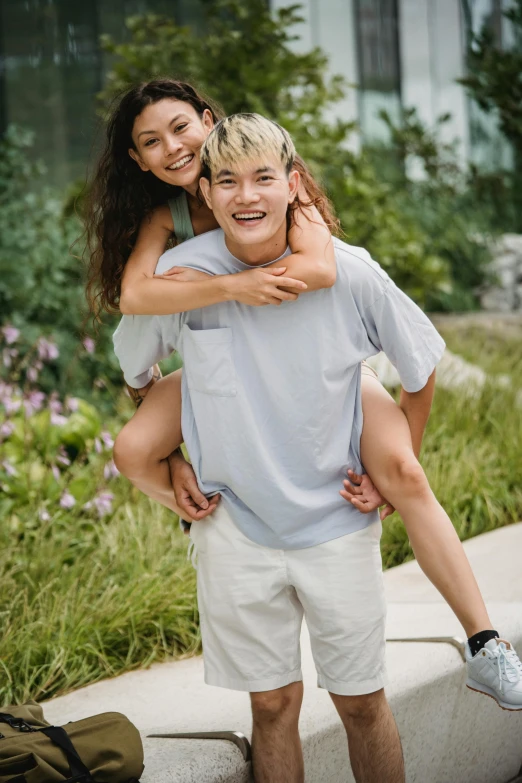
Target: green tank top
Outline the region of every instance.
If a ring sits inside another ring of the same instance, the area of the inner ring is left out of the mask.
[[[175,198],[168,201],[173,221],[175,236],[178,244],[195,237],[191,221],[186,191],[182,191],[180,195]]]

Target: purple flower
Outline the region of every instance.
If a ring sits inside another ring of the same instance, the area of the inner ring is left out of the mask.
[[[95,350],[95,344],[94,340],[90,337],[86,337],[83,341],[83,345],[89,354],[93,354]]]
[[[87,510],[95,508],[100,518],[112,512],[112,502],[114,498],[113,494],[109,492],[101,492],[92,499],[92,500],[86,503],[83,508]]]
[[[63,445],[61,446],[60,447],[59,452],[56,458],[57,462],[65,466],[69,466],[71,464],[71,460],[70,460],[66,451]]]
[[[66,490],[65,490],[60,500],[60,506],[65,509],[71,509],[76,503],[76,501],[72,494]]]
[[[78,410],[79,405],[79,401],[78,398],[72,397],[68,397],[66,400],[65,404],[67,408],[70,412],[74,412]]]
[[[0,426],[0,442],[7,438],[11,435],[15,428],[14,423],[7,421]]]
[[[103,450],[102,444],[100,440],[97,438],[95,438],[94,441],[94,445],[96,453],[100,454]]]
[[[39,411],[42,407],[45,399],[45,394],[38,390],[34,390],[28,393],[26,398],[23,402],[27,416],[31,416],[35,412]]]
[[[18,357],[18,351],[15,349],[11,349],[5,348],[2,353],[3,363],[6,368],[10,368],[12,365],[12,359]]]
[[[56,359],[59,355],[59,351],[57,346],[54,342],[48,341],[45,337],[40,337],[37,343],[38,357],[43,361],[51,361]]]
[[[2,328],[2,333],[6,342],[8,345],[14,343],[18,338],[21,332],[16,328],[10,325],[7,325]]]
[[[111,449],[114,445],[114,441],[110,433],[106,431],[102,431],[100,436],[106,448]]]
[[[43,522],[48,522],[51,518],[49,513],[45,508],[41,508],[39,512],[39,520]]]
[[[32,366],[28,367],[26,375],[28,380],[33,383],[38,379],[38,370],[35,366]]]
[[[50,420],[52,425],[57,426],[62,426],[67,423],[68,419],[64,416],[60,414],[55,413],[51,413]]]
[[[50,396],[48,404],[50,409],[54,413],[62,413],[62,404],[58,398],[56,392],[53,392]]]
[[[61,478],[61,474],[59,468],[54,464],[51,465],[51,470],[56,481],[59,482]]]
[[[7,414],[14,413],[18,411],[22,403],[21,399],[11,398],[4,398],[2,401],[5,408]]]
[[[1,464],[8,476],[14,477],[14,476],[18,475],[18,473],[14,466],[13,466],[9,460],[4,460]]]
[[[117,477],[120,473],[115,464],[113,460],[109,460],[111,461],[107,462],[104,468],[104,478],[107,480]]]

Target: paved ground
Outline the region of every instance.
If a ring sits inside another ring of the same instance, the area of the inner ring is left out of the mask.
[[[387,691],[400,727],[409,774],[408,783],[504,783],[516,776],[522,764],[522,713],[503,713],[491,700],[464,689],[465,671],[457,649],[446,644],[388,643],[389,686]],[[90,686],[45,704],[45,713],[49,720],[63,723],[98,712],[117,710],[125,713],[146,734],[157,731],[239,730],[249,736],[251,723],[248,695],[203,685],[202,659],[195,658],[184,661],[153,665],[149,670],[134,672]],[[473,539],[464,544],[498,630],[522,646],[522,522]],[[250,770],[235,747],[226,742],[147,739],[144,783],[244,783],[250,780]],[[300,728],[303,740],[308,783],[347,782],[353,780],[348,764],[345,739],[327,693],[316,688],[315,674],[306,629],[302,636],[305,697]],[[414,561],[387,571],[384,576],[389,607],[388,637],[463,636],[461,627]]]

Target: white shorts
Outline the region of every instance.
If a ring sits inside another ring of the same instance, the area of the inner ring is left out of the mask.
[[[385,621],[386,611],[380,550],[381,522],[374,523],[366,528],[316,546],[297,550],[277,550],[261,546],[243,536],[221,504],[210,518],[192,523],[190,535],[197,553],[197,586],[205,669],[205,682],[211,685],[251,692],[272,690],[302,679],[300,652],[300,633],[303,615],[308,626],[319,686],[339,695],[361,695],[380,690],[386,683],[385,660]]]

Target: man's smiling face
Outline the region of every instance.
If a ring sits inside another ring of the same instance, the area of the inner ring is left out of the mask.
[[[299,179],[297,172],[293,171],[288,174],[282,162],[261,158],[256,161],[244,161],[241,166],[232,163],[223,165],[218,171],[212,173],[212,181],[203,178],[200,183],[204,195],[218,222],[223,229],[229,241],[239,246],[263,245],[277,236],[284,230],[286,236],[286,218],[288,206],[296,197]]]

